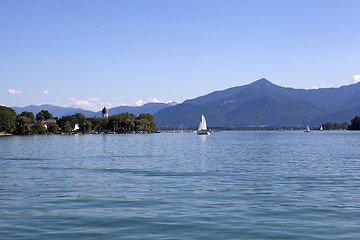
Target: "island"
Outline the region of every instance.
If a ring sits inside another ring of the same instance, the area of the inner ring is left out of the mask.
[[[0,131],[1,135],[20,135],[43,134],[61,134],[84,133],[154,133],[156,128],[155,120],[153,115],[149,113],[142,113],[137,116],[127,112],[109,116],[106,108],[103,109],[103,117],[86,118],[83,114],[79,113],[72,115],[54,118],[47,110],[43,110],[36,114],[36,116],[31,112],[25,111],[18,115],[16,113],[11,107],[0,106]]]

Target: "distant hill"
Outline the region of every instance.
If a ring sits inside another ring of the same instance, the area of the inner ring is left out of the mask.
[[[158,127],[176,127],[180,126],[191,127],[197,127],[201,114],[205,115],[209,126],[218,127],[236,127],[259,126],[296,126],[311,125],[316,126],[329,121],[342,122],[346,121],[348,122],[356,115],[360,115],[360,83],[335,88],[313,89],[309,90],[288,88],[278,86],[265,79],[261,79],[250,84],[215,92],[189,100],[175,106],[164,109],[155,114],[156,123]]]
[[[60,117],[68,115],[72,115],[76,113],[81,113],[88,117],[102,117],[101,109],[97,112],[86,110],[79,108],[70,108],[62,107],[46,104],[38,106],[31,105],[24,107],[11,107],[16,111],[17,115],[24,111],[34,112],[34,116],[35,115],[42,110],[46,110],[50,112],[54,117]],[[141,106],[122,106],[108,109],[110,116],[124,112],[132,113],[138,116],[141,113],[149,113],[154,114],[159,111],[165,108],[176,105],[176,102],[170,103],[148,103]]]
[[[76,113],[81,113],[85,115],[87,117],[93,117],[97,114],[95,112],[78,108],[73,108],[61,107],[48,104],[42,104],[44,105],[34,106],[36,105],[31,105],[24,107],[11,107],[17,112],[15,113],[19,114],[24,111],[32,112],[35,115],[41,111],[42,110],[46,110],[50,112],[54,117],[60,117],[68,115],[72,115]]]
[[[141,106],[121,106],[112,108],[108,110],[109,114],[109,115],[113,115],[118,114],[124,112],[128,112],[137,115],[137,116],[142,113],[147,113],[154,114],[163,109],[168,107],[176,105],[176,103],[175,102],[169,103],[158,103],[150,102],[152,103],[148,103]],[[100,111],[97,113],[101,115],[101,111]]]

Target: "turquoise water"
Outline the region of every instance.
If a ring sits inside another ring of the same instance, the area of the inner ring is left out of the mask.
[[[2,239],[240,239],[360,239],[360,132],[336,131],[312,132],[308,134],[301,131],[241,131],[237,132],[226,131],[200,137],[193,133],[138,134],[110,135],[79,135],[13,136],[0,138],[0,235]]]

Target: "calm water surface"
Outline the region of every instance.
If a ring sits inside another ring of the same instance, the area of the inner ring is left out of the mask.
[[[192,133],[101,135],[80,135],[16,136],[0,138],[0,235],[2,239],[197,239],[360,239],[360,132],[336,131],[312,132],[308,134],[301,131],[250,131],[230,132],[225,131],[205,136],[198,136]]]

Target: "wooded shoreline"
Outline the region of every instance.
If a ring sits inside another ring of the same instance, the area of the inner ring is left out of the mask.
[[[64,116],[60,118],[54,117],[47,110],[43,110],[34,116],[32,112],[25,111],[18,115],[16,113],[12,108],[0,106],[0,132],[4,134],[20,135],[43,134],[61,134],[84,133],[154,133],[156,128],[153,115],[148,113],[143,113],[138,116],[128,113],[117,114],[109,117],[107,115],[102,118],[86,118],[83,114],[79,113],[68,116]]]
[[[154,116],[149,113],[143,113],[138,116],[127,112],[109,116],[106,115],[102,118],[86,118],[83,114],[79,113],[68,116],[64,116],[60,118],[54,117],[46,110],[40,111],[36,116],[31,112],[25,111],[18,115],[11,107],[0,106],[0,136],[17,135],[46,134],[61,134],[84,133],[89,133],[96,134],[103,133],[107,134],[112,133],[155,133],[156,127]],[[304,126],[251,126],[247,127],[213,127],[213,131],[234,130],[302,130]],[[326,123],[322,124],[323,130],[360,130],[360,116],[356,116],[351,120],[351,124],[345,123],[341,124],[337,123]],[[157,129],[160,131],[192,131],[193,129],[189,128],[183,129],[169,127]],[[311,127],[312,130],[319,130],[320,126],[316,127]]]

